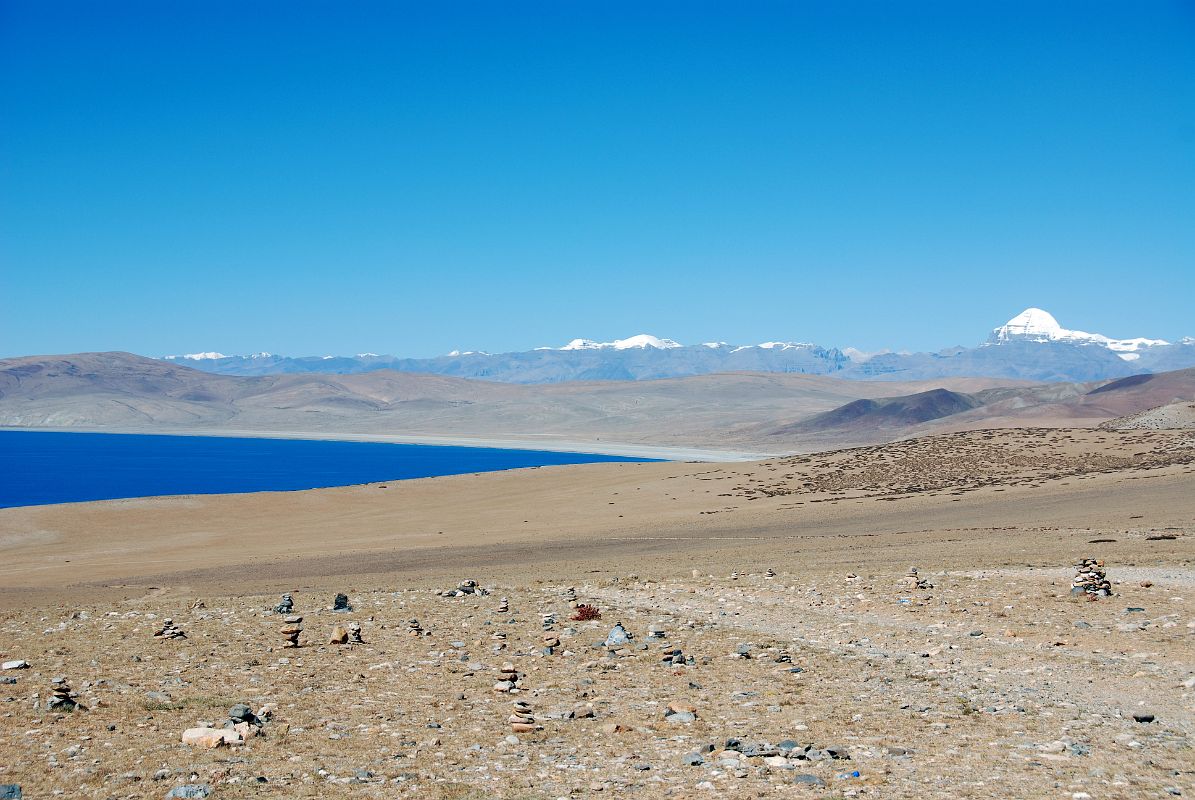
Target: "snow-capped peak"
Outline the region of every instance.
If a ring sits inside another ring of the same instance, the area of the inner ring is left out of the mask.
[[[1063,334],[1079,334],[1086,339],[1090,334],[1073,331],[1066,331],[1049,312],[1036,308],[1028,308],[1008,321],[1005,325],[994,329],[992,338],[1002,341],[1017,338],[1030,338],[1040,341],[1070,338]]]
[[[889,354],[891,350],[885,349],[874,351],[864,351],[854,347],[844,347],[841,352],[850,360],[856,363],[865,363],[877,356]]]
[[[204,352],[200,353],[195,353],[179,355],[170,355],[163,357],[167,360],[176,360],[181,359],[197,361],[202,360],[213,360],[227,358],[228,356],[218,352]]]
[[[1136,338],[1116,340],[1103,335],[1063,328],[1051,314],[1039,308],[1029,308],[994,330],[989,338],[988,344],[998,344],[1011,341],[1049,342],[1054,341],[1076,344],[1102,346],[1113,351],[1123,359],[1132,361],[1140,356],[1135,352],[1142,348],[1170,344],[1164,340],[1140,337]]]
[[[647,334],[639,334],[626,339],[616,340],[612,342],[599,342],[588,339],[574,339],[560,350],[612,349],[618,350],[651,348],[658,349],[671,349],[683,347],[680,343],[670,339],[663,339]]]

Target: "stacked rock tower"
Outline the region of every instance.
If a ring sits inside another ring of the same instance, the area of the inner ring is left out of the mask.
[[[1084,557],[1077,566],[1077,574],[1072,581],[1071,596],[1085,595],[1092,600],[1112,595],[1111,586],[1104,569],[1104,561]]]

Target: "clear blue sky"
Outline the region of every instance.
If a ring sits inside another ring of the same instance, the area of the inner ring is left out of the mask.
[[[843,346],[931,349],[974,342],[1027,305],[1044,306],[1070,327],[1119,336],[1195,336],[1195,5],[1189,2],[764,2],[324,3],[0,0],[0,355],[120,349],[153,355],[197,351],[433,355],[456,348],[498,351],[647,332],[684,341],[796,339]]]

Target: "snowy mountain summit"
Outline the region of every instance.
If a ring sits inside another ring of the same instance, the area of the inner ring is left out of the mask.
[[[576,350],[587,350],[610,349],[619,350],[652,348],[657,349],[671,349],[683,347],[680,343],[670,339],[663,339],[647,334],[640,334],[624,339],[609,342],[599,342],[587,339],[574,339],[560,349],[565,351]]]
[[[1145,348],[1169,345],[1168,341],[1141,337],[1129,339],[1113,339],[1102,335],[1063,328],[1050,312],[1030,307],[991,332],[987,344],[997,344],[1020,341],[1039,342],[1061,342],[1071,344],[1101,346],[1116,353],[1122,360],[1133,361],[1140,357],[1139,351]]]

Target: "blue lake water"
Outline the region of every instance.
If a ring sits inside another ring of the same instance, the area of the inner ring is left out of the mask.
[[[591,454],[467,447],[278,439],[24,431],[0,431],[0,508],[8,507],[162,495],[227,493],[294,490],[551,465],[650,460]]]

